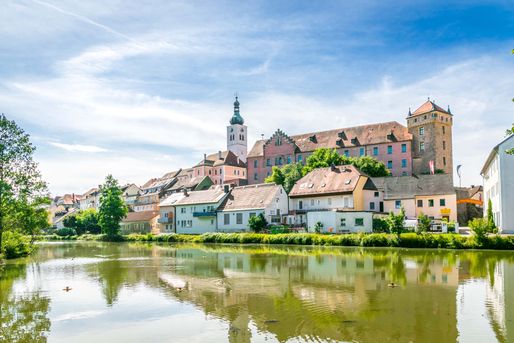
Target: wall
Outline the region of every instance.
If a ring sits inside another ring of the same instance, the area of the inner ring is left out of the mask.
[[[443,215],[441,212],[442,208],[451,210],[450,211],[449,219],[453,221],[457,221],[457,213],[456,194],[451,194],[447,195],[420,196],[415,196],[416,211],[415,209],[416,217],[422,213],[426,215],[435,219],[442,219]],[[445,199],[446,205],[444,206],[440,206],[440,199]],[[434,206],[429,208],[429,201],[430,199],[434,200]],[[423,200],[423,207],[418,207],[418,200]]]
[[[159,223],[159,233],[170,233],[175,232],[175,219],[176,221],[175,207],[173,206],[163,206],[159,208],[159,218],[169,218],[171,214],[172,219],[168,222],[164,223]]]
[[[501,223],[500,227],[503,233],[514,233],[514,210],[513,212],[514,204],[514,156],[506,154],[505,151],[514,147],[514,136],[511,136],[510,138],[500,145],[499,149],[500,157],[500,205],[501,203],[500,211]]]
[[[347,198],[348,200],[348,206],[345,208],[353,209],[354,205],[353,194],[349,193],[348,194],[344,194],[321,196],[308,196],[296,198],[290,198],[290,209],[294,210],[306,210],[335,209],[340,209],[344,208],[344,199]],[[299,204],[301,200],[303,203],[302,209],[300,209]]]
[[[373,223],[373,214],[370,212],[347,212],[325,211],[312,211],[307,213],[307,226],[309,232],[314,232],[314,227],[318,221],[319,222],[323,223],[323,227],[322,232],[330,233],[347,232],[371,232]],[[361,218],[365,221],[363,226],[355,226],[355,218]],[[341,226],[341,219],[345,219],[346,226]]]
[[[225,232],[230,232],[249,231],[248,222],[250,215],[258,215],[261,213],[265,214],[263,209],[253,209],[255,210],[235,211],[221,211],[217,212],[217,223],[218,231]],[[238,213],[242,214],[242,224],[237,224],[236,218]],[[224,218],[225,214],[228,214],[230,218],[229,224],[225,225]]]
[[[414,198],[410,198],[408,199],[397,199],[401,201],[401,205],[404,209],[407,217],[412,218],[417,218],[416,211],[415,199]],[[393,212],[393,213],[397,214],[401,211],[400,210],[395,208],[395,204],[396,198],[395,200],[384,200],[384,212],[387,213]]]
[[[379,212],[380,210],[380,202],[383,202],[383,192],[381,192],[377,190],[363,190],[363,194],[364,210],[369,211]],[[372,202],[376,205],[374,209],[371,208],[370,203]],[[375,196],[375,192],[377,192],[379,196]]]
[[[175,224],[177,233],[196,234],[200,234],[208,232],[217,232],[216,212],[212,217],[193,217],[193,212],[214,212],[219,206],[224,197],[220,201],[216,203],[176,206],[175,212],[176,218]],[[182,220],[191,223],[190,227],[182,225]],[[185,213],[182,213],[182,208],[185,208]]]

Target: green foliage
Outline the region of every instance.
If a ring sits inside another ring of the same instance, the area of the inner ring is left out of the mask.
[[[449,221],[447,224],[447,229],[449,233],[454,233],[456,229],[456,225],[455,221]]]
[[[249,229],[255,232],[261,232],[265,229],[268,224],[262,212],[257,215],[249,218],[248,223]]]
[[[382,177],[390,175],[390,171],[386,168],[385,164],[370,156],[363,156],[361,157],[357,157],[347,158],[347,160],[343,160],[343,164],[352,164],[362,172],[372,177]]]
[[[321,233],[321,232],[323,228],[323,223],[319,221],[315,223],[314,230],[317,233]]]
[[[85,233],[97,234],[101,233],[101,228],[98,222],[98,212],[93,208],[84,210],[80,211],[76,214],[73,214],[67,217],[62,221],[65,227],[74,229],[78,235],[87,234]]]
[[[336,149],[322,148],[318,148],[307,158],[306,163],[303,169],[303,175],[305,175],[311,171],[318,168],[322,168],[329,167],[332,165],[342,165],[344,160],[342,156],[337,153]]]
[[[66,228],[62,228],[55,231],[55,234],[61,237],[72,236],[76,236],[77,234],[76,230],[72,228],[64,227]]]
[[[394,233],[398,235],[404,231],[405,213],[405,211],[403,207],[402,207],[399,214],[395,214],[392,212],[390,212],[388,217],[387,220],[389,227],[389,232]]]
[[[420,215],[418,217],[417,229],[417,233],[423,233],[428,232],[431,226],[431,219],[426,215],[422,213],[420,213]]]
[[[15,230],[35,236],[42,228],[48,227],[48,218],[45,214],[44,205],[48,202],[46,184],[41,178],[37,163],[33,159],[35,148],[30,141],[29,136],[13,121],[8,120],[3,113],[0,117],[0,247],[3,247],[2,238],[5,230],[11,231]]]
[[[487,219],[488,229],[492,232],[496,229],[496,225],[494,221],[494,218],[492,208],[492,202],[490,198],[488,201],[487,215]]]
[[[289,229],[287,226],[279,225],[275,225],[270,227],[270,233],[272,234],[276,234],[289,233]]]
[[[283,186],[286,192],[289,193],[297,181],[303,176],[302,172],[303,164],[295,163],[291,163],[293,164],[288,164],[281,168],[274,166],[272,169],[272,174],[264,180],[267,183],[274,183]]]
[[[34,246],[31,242],[29,238],[16,231],[6,231],[2,234],[3,238],[2,249],[1,253],[5,258],[9,259],[21,257],[29,255],[34,250]]]
[[[378,218],[373,218],[373,232],[376,233],[385,233],[389,232],[389,225],[387,219],[376,217]]]
[[[118,182],[112,175],[108,175],[104,184],[100,188],[101,195],[100,196],[100,207],[98,217],[98,223],[101,228],[103,233],[110,237],[114,237],[119,236],[121,220],[126,216],[128,209],[122,197],[122,191],[118,184]]]
[[[489,219],[479,218],[475,218],[470,221],[469,221],[468,225],[473,233],[475,238],[478,243],[479,244],[483,244],[483,243],[486,239],[489,233],[493,233],[495,230],[495,228],[491,226]]]

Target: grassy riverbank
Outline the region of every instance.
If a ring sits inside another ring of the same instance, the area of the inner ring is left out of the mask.
[[[463,236],[456,234],[436,234],[426,233],[422,234],[410,233],[404,233],[399,236],[392,234],[377,233],[373,234],[358,234],[328,235],[304,233],[300,234],[269,234],[247,233],[207,233],[200,235],[166,234],[161,235],[143,234],[134,234],[116,237],[115,241],[138,242],[165,242],[172,243],[176,242],[191,243],[224,243],[247,244],[276,244],[299,245],[332,246],[390,247],[417,248],[473,249],[514,250],[514,237],[493,235],[482,238],[471,236]],[[42,236],[40,240],[74,240],[111,241],[106,235],[91,235],[60,237],[56,235]]]

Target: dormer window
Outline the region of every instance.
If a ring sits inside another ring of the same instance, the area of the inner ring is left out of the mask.
[[[359,145],[359,142],[357,137],[351,139],[351,143],[354,145]]]
[[[344,140],[348,139],[347,138],[346,135],[344,131],[342,131],[338,133],[338,137]]]
[[[312,142],[316,143],[317,141],[316,135],[313,135],[309,137],[309,140]]]

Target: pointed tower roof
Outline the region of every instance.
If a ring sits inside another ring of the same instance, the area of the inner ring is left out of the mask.
[[[451,114],[450,112],[445,110],[439,106],[435,104],[436,103],[428,98],[429,99],[411,114],[414,115],[422,114],[433,111],[437,111],[445,113]]]
[[[235,98],[234,107],[234,113],[230,120],[230,124],[233,125],[237,124],[242,125],[244,124],[244,120],[240,114],[240,104],[238,100],[238,96],[236,94]]]

